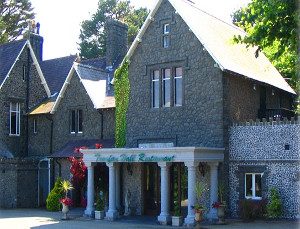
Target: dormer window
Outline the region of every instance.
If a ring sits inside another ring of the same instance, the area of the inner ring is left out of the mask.
[[[170,24],[164,24],[163,29],[163,47],[166,48],[170,47]]]

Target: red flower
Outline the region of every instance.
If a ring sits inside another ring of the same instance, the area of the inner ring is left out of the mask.
[[[72,199],[71,199],[67,197],[60,199],[59,202],[68,206],[71,206],[73,203]]]
[[[212,208],[219,208],[222,206],[220,205],[224,205],[220,202],[215,202],[212,204]]]
[[[103,145],[98,143],[96,143],[95,146],[96,149],[99,149],[103,147]]]

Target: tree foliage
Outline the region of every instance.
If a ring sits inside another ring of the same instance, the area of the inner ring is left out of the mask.
[[[296,0],[253,0],[245,7],[240,9],[233,14],[233,23],[242,28],[248,33],[245,37],[236,37],[234,41],[245,43],[249,45],[257,45],[259,50],[257,51],[263,50],[266,55],[283,76],[292,79],[288,82],[296,89],[298,81],[297,72],[297,64],[298,60],[297,49],[297,22],[299,18],[296,5]]]
[[[1,0],[0,3],[0,43],[3,43],[13,41],[19,37],[28,26],[28,21],[34,19],[34,15],[30,0]]]
[[[149,11],[145,8],[134,9],[130,4],[130,1],[126,0],[99,0],[98,4],[98,8],[96,12],[91,16],[91,19],[83,21],[81,25],[81,29],[79,39],[80,39],[79,46],[80,51],[80,55],[85,58],[96,58],[105,55],[106,51],[106,30],[105,26],[108,19],[114,19],[122,21],[128,24],[128,37],[129,45],[132,43],[139,29],[142,25],[146,18]]]

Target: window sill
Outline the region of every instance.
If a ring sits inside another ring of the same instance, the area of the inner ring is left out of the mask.
[[[250,200],[262,200],[262,197],[245,197],[245,199]]]
[[[9,134],[9,137],[20,137],[20,134]]]

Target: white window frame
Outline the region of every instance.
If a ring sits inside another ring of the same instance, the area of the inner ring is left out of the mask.
[[[183,68],[181,67],[175,67],[174,74],[174,106],[177,107],[181,107],[183,102]],[[182,89],[181,96],[181,104],[177,104],[176,97],[177,93],[176,82],[177,79],[181,79],[181,85]],[[178,69],[181,68],[182,74],[179,76],[177,75],[176,70]]]
[[[168,35],[170,32],[170,25],[171,24],[167,23],[165,24],[164,25],[164,30],[163,31],[164,35]],[[168,29],[167,30],[167,28],[168,28]]]
[[[245,187],[244,186],[245,194],[245,198],[247,199],[260,200],[263,198],[261,197],[256,196],[255,183],[255,177],[256,175],[260,175],[262,180],[263,173],[245,173],[245,185],[244,183]],[[252,181],[251,179],[252,185],[251,189],[252,191],[252,196],[247,196],[247,182],[246,184],[247,180],[246,177],[247,175],[251,175],[252,177]]]
[[[12,136],[20,136],[20,115],[21,117],[20,112],[20,103],[15,103],[11,102],[10,105],[10,116],[9,121],[10,119],[9,128],[10,130],[9,135]],[[13,133],[12,132],[11,126],[12,122],[12,113],[16,113],[16,131],[15,129],[16,133],[15,134]],[[16,106],[16,110],[13,110],[12,107],[13,104],[17,105]]]
[[[152,74],[152,108],[159,108],[160,106],[159,102],[160,100],[160,94],[159,90],[160,86],[160,71],[158,70],[154,70]],[[156,94],[154,93],[158,93],[158,100],[156,106],[155,105],[155,100]],[[158,83],[158,90],[159,91],[155,90],[155,84]],[[155,76],[155,72],[158,72],[158,77],[156,80]]]
[[[171,24],[167,23],[163,25],[163,48],[169,48],[170,46],[170,35],[169,37],[170,31],[170,25]]]
[[[33,133],[36,134],[37,134],[37,119],[33,119]]]
[[[166,68],[161,71],[163,71],[162,78],[162,107],[171,107],[171,98],[172,97],[171,92],[172,94],[171,89],[171,84],[172,72],[172,68]],[[169,95],[168,95],[167,94],[165,90],[165,85],[168,84],[169,88]],[[170,103],[169,105],[167,105],[166,100],[167,96],[168,96],[169,96],[169,101],[170,99],[169,103]],[[170,74],[167,78],[166,75],[166,70],[169,70],[170,72]]]
[[[70,120],[71,118],[70,127],[70,132],[71,134],[75,134],[76,132],[76,110],[71,110]],[[74,120],[75,124],[74,129],[74,131],[72,131],[72,126],[73,122],[72,124],[73,120],[73,111],[75,113]]]

